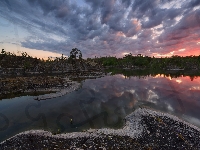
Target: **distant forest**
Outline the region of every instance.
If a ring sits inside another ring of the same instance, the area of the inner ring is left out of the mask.
[[[50,57],[46,60],[35,57],[34,58],[26,53],[27,52],[21,52],[21,55],[17,55],[13,53],[7,52],[3,49],[2,50],[0,54],[0,70],[6,74],[12,70],[16,72],[21,71],[23,71],[23,73],[28,72],[41,72],[45,73],[58,72],[65,72],[69,70],[93,70],[102,68],[98,64],[93,61],[86,60],[82,59],[82,55],[81,51],[75,48],[70,52],[70,57],[65,57],[63,54],[59,57],[54,58]]]
[[[122,58],[118,58],[110,56],[106,57],[102,57],[98,58],[99,57],[83,59],[81,51],[76,48],[70,52],[70,55],[67,59],[62,53],[61,57],[57,57],[53,60],[50,56],[47,60],[42,59],[34,58],[30,56],[25,52],[21,52],[21,56],[17,56],[14,53],[6,52],[3,48],[0,55],[0,66],[3,68],[22,68],[25,70],[30,70],[34,68],[37,68],[37,70],[60,70],[65,69],[67,65],[72,67],[73,68],[77,68],[84,63],[91,66],[97,66],[100,68],[104,68],[111,67],[129,69],[137,69],[144,70],[142,69],[161,70],[199,70],[200,68],[200,55],[198,56],[188,56],[184,57],[175,55],[176,56],[169,57],[159,58],[144,56],[140,54],[134,56],[131,53],[126,55]]]
[[[100,63],[104,66],[109,66],[122,68],[137,69],[141,69],[166,70],[179,70],[196,70],[200,69],[200,55],[198,56],[188,56],[184,57],[176,55],[175,55],[171,57],[158,58],[152,57],[144,56],[140,54],[133,56],[131,53],[126,55],[122,58],[110,57],[106,57],[96,58],[94,59],[95,61]]]

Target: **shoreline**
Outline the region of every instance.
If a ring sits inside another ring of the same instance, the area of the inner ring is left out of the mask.
[[[54,98],[63,96],[76,90],[80,88],[81,85],[82,84],[74,81],[70,81],[66,83],[70,84],[69,86],[62,88],[51,88],[47,89],[47,93],[48,91],[55,92],[57,93],[52,93],[41,95],[34,97],[34,100],[45,100]],[[44,89],[42,90],[37,90],[40,91],[45,91]]]
[[[28,95],[33,96],[34,98],[34,100],[44,100],[53,98],[60,97],[67,94],[72,92],[80,88],[81,87],[81,83],[80,83],[76,81],[69,80],[67,77],[64,82],[65,82],[63,86],[52,87],[44,88],[31,89],[25,90],[22,92],[20,92],[8,93],[0,96],[4,97],[3,96],[9,97],[5,95],[12,95],[14,96],[10,98],[12,98],[16,96],[17,98],[17,95],[23,95],[21,96]],[[36,94],[35,96],[33,95]]]
[[[53,149],[61,142],[61,148],[70,148],[74,142],[74,148],[87,148],[91,147],[95,147],[95,143],[98,148],[102,147],[107,148],[111,147],[116,148],[121,145],[116,141],[122,141],[125,139],[133,142],[131,146],[129,141],[124,148],[125,149],[136,146],[141,148],[148,147],[154,148],[159,147],[163,147],[180,149],[187,148],[185,149],[196,148],[200,148],[200,128],[182,120],[175,116],[165,113],[160,112],[145,108],[138,108],[133,112],[125,117],[126,122],[123,128],[117,130],[108,128],[98,129],[90,129],[83,132],[64,133],[55,135],[48,131],[40,130],[32,130],[23,132],[16,135],[0,143],[0,148],[4,149],[7,148],[19,148],[18,143],[22,143],[19,145],[26,148],[28,143],[29,146],[36,146],[33,148],[42,148],[41,146],[46,142],[46,147],[42,147],[47,148]],[[104,141],[104,144],[98,143],[99,142],[95,140]],[[114,139],[117,143],[112,143]],[[92,142],[87,143],[88,140]],[[107,146],[103,145],[107,143]],[[41,139],[39,141],[36,139]],[[70,141],[72,142],[70,145]],[[175,141],[175,145],[173,144]],[[82,145],[78,144],[82,143]],[[83,147],[83,143],[85,144]],[[135,144],[138,143],[139,145]]]
[[[78,89],[81,85],[82,84],[77,81],[73,81],[74,79],[78,80],[79,79],[83,80],[84,79],[92,79],[104,77],[105,75],[104,73],[94,72],[95,73],[79,77],[75,75],[71,75],[63,78],[64,77],[56,76],[45,76],[47,77],[41,76],[26,77],[6,78],[0,78],[1,85],[2,91],[0,92],[0,96],[4,98],[5,97],[10,97],[7,95],[17,95],[30,94],[43,92],[43,95],[37,95],[34,99],[38,100],[42,100],[59,97]]]

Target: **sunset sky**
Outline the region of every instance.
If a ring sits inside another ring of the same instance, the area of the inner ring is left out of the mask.
[[[20,51],[26,51],[29,55],[43,58],[61,56],[61,54],[68,55],[72,48],[77,48],[81,50],[84,58],[99,56],[113,56],[122,57],[127,53],[148,55],[149,56],[162,57],[176,55],[184,56],[189,55],[200,55],[200,0],[0,0],[0,48],[12,52],[16,53]]]

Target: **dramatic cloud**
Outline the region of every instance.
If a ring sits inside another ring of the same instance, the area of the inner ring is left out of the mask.
[[[61,53],[68,55],[73,46],[83,51],[83,56],[88,57],[112,55],[113,56],[122,57],[124,53],[140,54],[152,56],[191,55],[199,55],[200,53],[200,26],[200,0],[192,0],[188,1],[184,0],[100,0],[75,0],[77,1],[67,0],[34,0],[20,1],[2,0],[0,3],[0,19],[2,18],[9,21],[13,24],[19,26],[24,32],[24,38],[19,40],[21,47]]]

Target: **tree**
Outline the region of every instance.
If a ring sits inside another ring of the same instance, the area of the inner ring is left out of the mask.
[[[3,49],[2,48],[1,54],[6,54],[6,51]]]
[[[81,51],[76,48],[75,49],[74,47],[70,53],[70,58],[72,59],[76,59],[74,60],[78,59],[82,59],[82,55]]]
[[[70,55],[69,59],[75,69],[77,68],[76,64],[78,59],[80,63],[81,60],[82,62],[82,55],[81,51],[76,48],[73,48],[71,52],[70,51]]]
[[[21,53],[23,57],[27,57],[29,55],[25,52],[23,52]]]

